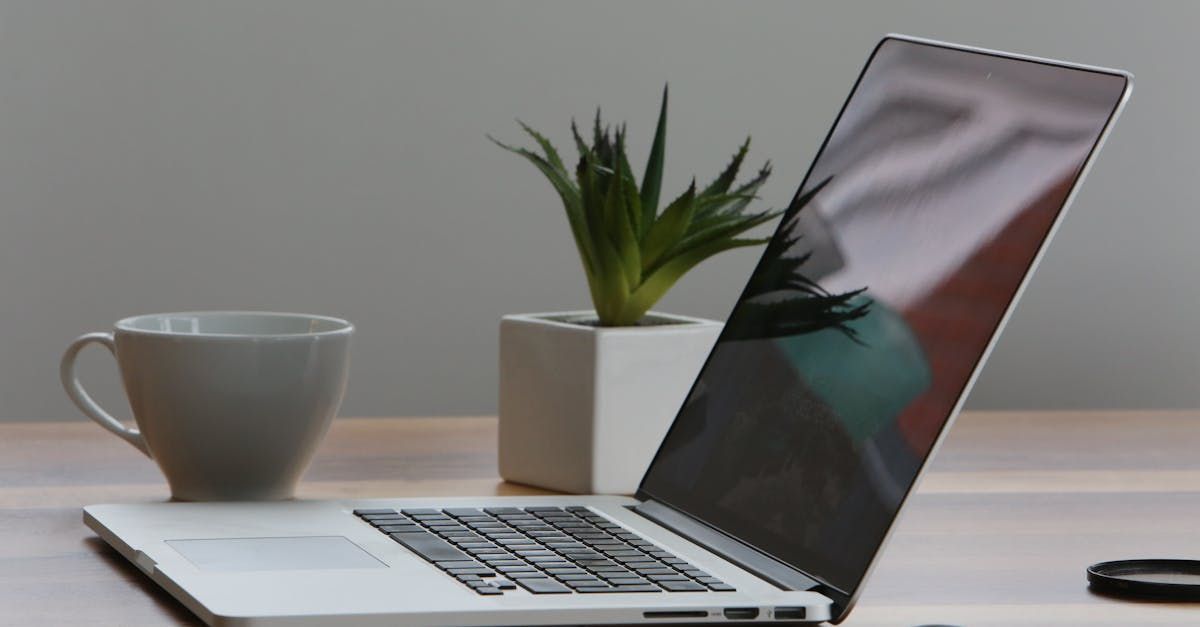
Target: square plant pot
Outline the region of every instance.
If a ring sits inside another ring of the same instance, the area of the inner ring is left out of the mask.
[[[635,327],[597,327],[587,322],[596,318],[591,310],[503,316],[500,327],[499,472],[506,480],[574,493],[631,494],[635,491],[723,327],[721,322],[652,312],[645,317],[647,324]]]

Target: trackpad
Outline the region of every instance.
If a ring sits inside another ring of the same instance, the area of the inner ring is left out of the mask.
[[[165,542],[202,571],[261,571],[284,570],[386,568],[386,565],[343,536],[308,536],[298,537],[188,539],[169,540]]]

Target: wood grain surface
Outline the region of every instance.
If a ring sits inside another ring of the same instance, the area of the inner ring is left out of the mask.
[[[1118,601],[1095,595],[1086,588],[1084,567],[1096,561],[1141,557],[1200,557],[1200,420],[1194,412],[1120,412],[967,413],[958,421],[894,534],[848,625],[1117,625],[1200,624],[1200,605]],[[163,500],[169,494],[155,466],[134,449],[89,423],[0,423],[0,625],[114,625],[196,624],[196,618],[99,540],[81,523],[80,508],[89,503]],[[337,420],[306,476],[299,494],[304,498],[385,497],[441,495],[536,494],[540,490],[502,482],[496,475],[495,418],[382,418]]]

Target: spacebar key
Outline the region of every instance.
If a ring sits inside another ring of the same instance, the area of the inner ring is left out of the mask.
[[[390,537],[430,562],[469,560],[474,561],[472,557],[454,547],[450,544],[428,532],[401,532],[390,534]]]

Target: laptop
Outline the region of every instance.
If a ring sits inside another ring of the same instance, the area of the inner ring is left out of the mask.
[[[541,625],[626,623],[839,622],[847,617],[920,474],[959,408],[1015,302],[1130,92],[1130,74],[901,36],[887,36],[875,47],[634,495],[432,498],[256,503],[162,503],[88,506],[83,519],[92,530],[207,623],[255,625]]]

